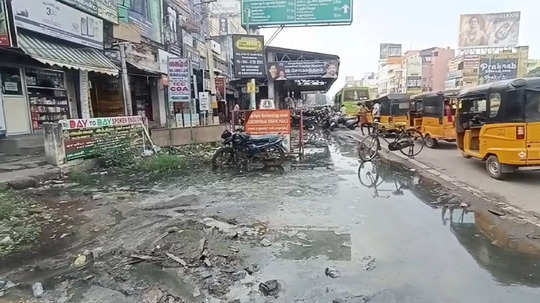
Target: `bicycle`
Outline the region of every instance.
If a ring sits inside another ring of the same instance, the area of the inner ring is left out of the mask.
[[[425,145],[424,138],[420,132],[414,128],[407,128],[405,123],[402,124],[396,123],[396,129],[393,130],[394,140],[387,140],[386,137],[390,132],[379,127],[379,123],[376,122],[371,133],[362,140],[359,145],[359,155],[362,161],[370,161],[377,157],[381,148],[380,137],[388,144],[388,149],[391,151],[395,151],[399,150],[401,153],[410,158],[413,158],[419,154],[423,149]]]

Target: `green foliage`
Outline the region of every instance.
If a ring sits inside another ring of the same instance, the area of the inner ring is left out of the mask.
[[[187,164],[186,160],[182,157],[174,155],[164,154],[160,154],[147,158],[140,159],[137,163],[136,168],[140,171],[144,173],[161,174],[171,174],[175,172],[186,168]]]
[[[8,237],[12,240],[6,243],[0,244],[0,257],[20,250],[27,246],[33,244],[39,238],[41,231],[40,225],[37,221],[36,217],[31,210],[35,206],[31,200],[20,195],[13,191],[2,191],[0,194],[0,241]]]
[[[106,168],[121,167],[129,167],[135,164],[137,160],[140,156],[141,148],[136,148],[132,145],[128,139],[117,142],[114,148],[108,147],[103,147],[96,150],[96,153],[103,166]]]

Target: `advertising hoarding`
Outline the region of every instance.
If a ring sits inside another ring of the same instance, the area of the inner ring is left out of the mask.
[[[512,47],[518,45],[520,21],[520,12],[504,12],[506,13],[484,14],[470,14],[461,16],[460,24],[459,47],[464,48],[500,47]]]
[[[13,12],[16,26],[22,28],[32,31],[37,32],[65,40],[94,48],[103,49],[103,21],[97,18],[61,3],[47,0],[13,0],[12,3]]]
[[[328,79],[335,79],[338,77],[339,67],[339,62],[336,60],[306,60],[304,61],[294,61],[272,62],[268,63],[268,78],[276,81],[314,79],[319,79],[323,78]]]
[[[210,109],[210,93],[208,92],[199,92],[199,110],[202,111],[209,111]]]
[[[168,91],[168,97],[171,107],[173,102],[191,102],[191,81],[190,64],[189,59],[181,58],[168,58],[168,80],[169,84]]]
[[[263,26],[288,25],[330,24],[351,24],[353,17],[353,0],[320,0],[316,1],[306,0],[289,0],[285,1],[267,0],[242,0],[242,21],[243,25]]]
[[[501,59],[493,58],[482,58],[480,62],[479,69],[479,84],[481,84],[503,80],[513,79],[517,77],[518,71],[518,59],[516,58]]]
[[[383,43],[381,44],[380,45],[380,59],[386,59],[390,57],[398,57],[402,55],[402,46],[401,44]]]
[[[116,24],[118,23],[117,4],[117,0],[60,0],[60,1],[70,5],[79,9],[83,11],[99,17],[103,19],[111,22]]]
[[[235,78],[266,78],[264,54],[264,36],[250,35],[232,35],[234,71]]]
[[[10,47],[11,45],[11,40],[9,26],[9,17],[5,0],[0,0],[0,47]]]
[[[216,97],[218,101],[222,101],[225,100],[226,84],[225,77],[216,77],[215,80],[216,93]]]

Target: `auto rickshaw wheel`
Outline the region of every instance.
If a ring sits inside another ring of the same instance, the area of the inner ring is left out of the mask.
[[[487,158],[486,163],[486,169],[488,173],[492,178],[500,180],[504,179],[506,176],[503,172],[503,168],[501,163],[499,162],[498,157],[494,155],[491,155]]]
[[[426,134],[425,137],[425,145],[429,148],[433,148],[437,147],[438,143],[436,139],[432,138],[429,134]]]

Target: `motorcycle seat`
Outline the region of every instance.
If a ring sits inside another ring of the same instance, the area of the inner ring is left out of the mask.
[[[276,135],[265,135],[267,136],[255,137],[257,138],[251,137],[250,140],[251,142],[258,143],[268,143],[276,141],[280,139],[280,137]]]

